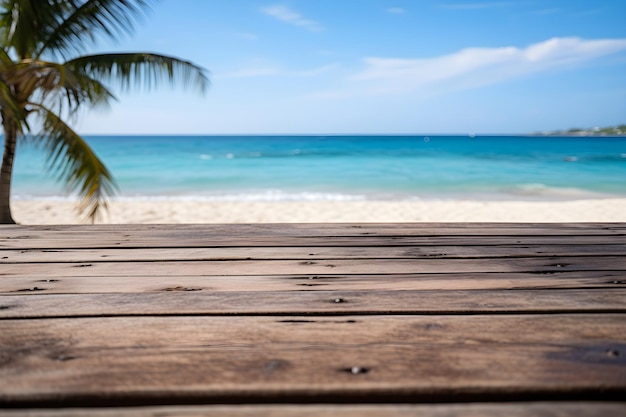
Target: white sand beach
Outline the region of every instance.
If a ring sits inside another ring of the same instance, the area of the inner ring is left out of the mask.
[[[303,202],[209,202],[187,201],[111,201],[109,211],[99,223],[120,224],[211,223],[278,223],[311,222],[626,222],[626,198],[563,201],[420,201],[413,202],[403,201]],[[13,216],[18,223],[26,225],[47,224],[74,224],[87,223],[76,212],[76,204],[69,201],[39,200],[17,200],[12,203]]]

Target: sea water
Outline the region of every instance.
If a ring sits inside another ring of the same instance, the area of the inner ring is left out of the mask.
[[[553,200],[626,196],[626,137],[487,136],[264,136],[86,136],[86,140],[113,174],[119,190],[116,198],[136,200],[182,199],[214,201],[317,201],[479,199]],[[12,197],[17,199],[36,198],[72,198],[48,170],[45,151],[26,141],[17,148]]]

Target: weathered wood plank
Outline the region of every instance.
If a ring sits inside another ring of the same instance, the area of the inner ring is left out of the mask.
[[[237,235],[306,235],[318,236],[325,235],[336,235],[338,230],[353,237],[369,232],[383,236],[386,232],[403,234],[416,232],[437,235],[470,234],[474,235],[519,234],[520,230],[533,234],[541,234],[546,231],[551,234],[555,233],[604,234],[626,233],[626,225],[622,223],[430,223],[273,223],[231,224],[148,224],[66,225],[2,225],[0,230],[19,235],[21,231],[34,231],[46,233],[84,232],[88,231],[151,234],[164,232],[182,234],[195,233],[211,233]]]
[[[319,317],[311,321],[309,317],[167,317],[146,317],[6,320],[0,321],[0,405],[58,402],[65,405],[106,404],[129,401],[136,405],[185,401],[286,402],[305,400],[318,402],[363,399],[370,401],[442,401],[472,399],[564,399],[574,400],[623,398],[626,393],[625,351],[626,347],[626,316],[622,314],[584,315],[554,315],[453,316],[373,316]]]
[[[622,224],[602,225],[594,224],[552,225],[481,225],[445,224],[436,225],[426,224],[356,225],[259,225],[220,225],[112,226],[61,226],[41,227],[0,226],[0,249],[104,248],[127,247],[206,247],[233,246],[329,246],[345,245],[354,246],[424,244],[434,245],[519,244],[582,243],[623,244],[626,234],[626,227]],[[86,239],[96,232],[98,239]]]
[[[392,401],[477,401],[623,399],[626,395],[625,361],[626,343],[626,224],[411,224],[305,225],[220,225],[0,227],[0,406],[92,406],[238,402],[253,404],[246,412],[259,416],[258,402]],[[622,415],[624,404],[591,403],[589,407],[546,402],[537,415],[572,415],[572,411]],[[210,407],[171,407],[115,409],[128,414],[165,412],[204,413]],[[516,416],[515,404],[457,405],[465,414],[474,407],[477,415],[497,414],[492,407],[510,407],[503,414]],[[419,414],[454,415],[450,405],[426,405]],[[389,416],[389,408],[403,407],[400,415],[413,415],[412,406],[385,405],[383,413]],[[267,407],[268,416],[288,410],[276,405]],[[243,408],[219,406],[235,417]],[[340,415],[364,415],[347,406]],[[310,407],[289,406],[299,415]]]
[[[349,247],[249,247],[213,248],[161,248],[91,249],[29,250],[5,250],[0,252],[0,263],[82,262],[145,261],[158,260],[162,261],[231,260],[340,259],[439,258],[519,257],[576,256],[602,255],[607,256],[626,256],[626,244],[602,245],[556,245],[443,246],[416,246],[370,247],[363,246]]]
[[[0,276],[0,295],[28,295],[83,293],[136,293],[162,291],[205,291],[209,292],[238,291],[258,292],[273,291],[314,291],[319,290],[334,291],[387,290],[473,290],[487,289],[498,290],[545,289],[586,289],[603,288],[609,290],[625,288],[626,276],[623,271],[582,271],[551,273],[463,273],[441,274],[389,274],[351,275],[341,274],[307,275],[269,275],[189,276],[185,275],[167,276],[156,275],[129,278],[125,276],[72,277],[44,278],[30,276],[25,272],[22,276]]]
[[[21,276],[51,278],[77,276],[124,276],[183,275],[187,276],[226,275],[302,274],[387,274],[391,273],[408,274],[430,273],[515,272],[540,272],[626,270],[626,256],[599,256],[593,257],[508,258],[442,259],[384,259],[285,261],[276,260],[224,261],[127,262],[119,263],[113,262],[22,264],[3,264],[1,274],[5,276]]]
[[[269,315],[290,314],[294,315],[371,314],[440,314],[518,313],[522,314],[557,313],[626,312],[626,289],[608,290],[587,290],[517,291],[344,291],[286,292],[230,292],[170,291],[157,293],[97,294],[63,294],[40,296],[19,295],[0,298],[0,319],[60,317],[182,315]]]
[[[434,404],[400,404],[380,405],[376,404],[356,405],[335,404],[331,405],[221,405],[189,406],[166,406],[111,408],[98,409],[88,408],[71,409],[3,410],[3,415],[7,417],[82,417],[86,416],[101,417],[383,417],[510,417],[616,417],[626,414],[626,403],[612,402],[601,403],[597,402],[519,402],[502,404],[494,403]]]
[[[98,239],[85,239],[78,236],[71,239],[52,239],[44,237],[34,237],[26,239],[0,239],[0,255],[3,250],[64,249],[142,248],[200,248],[223,247],[339,247],[346,246],[350,247],[363,246],[371,247],[416,246],[465,246],[538,245],[622,245],[626,237],[621,235],[609,236],[488,236],[481,237],[463,236],[421,236],[397,236],[329,237],[294,237],[290,236],[234,237],[221,236],[203,238],[181,237],[154,238],[144,237],[127,237],[120,235],[97,234]]]

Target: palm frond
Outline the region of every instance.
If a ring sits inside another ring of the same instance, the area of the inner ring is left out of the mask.
[[[50,62],[40,62],[43,75],[39,76],[40,82],[38,85],[42,102],[52,96],[54,102],[59,106],[59,113],[64,108],[62,103],[65,103],[70,114],[75,112],[84,105],[91,107],[108,107],[111,99],[115,99],[115,97],[106,86],[99,81],[90,77],[83,73],[76,73],[67,65]],[[63,96],[65,100],[55,100],[58,96]]]
[[[83,74],[77,74],[71,71],[67,71],[67,76],[62,87],[66,97],[66,102],[71,113],[75,112],[83,104],[87,103],[92,108],[108,108],[111,100],[116,99],[113,93],[99,81]]]
[[[32,50],[36,45],[36,36],[32,36],[36,33],[37,20],[35,17],[35,9],[31,1],[25,0],[3,0],[2,5],[3,12],[0,16],[0,27],[2,27],[2,42],[5,47],[9,46],[13,47],[20,57],[22,56],[21,52]]]
[[[33,101],[53,103],[59,114],[64,108],[71,113],[75,112],[81,107],[87,105],[93,107],[103,106],[107,108],[110,101],[116,97],[99,81],[84,74],[77,74],[65,65],[51,62],[27,59],[2,69],[0,73],[0,78],[8,81],[14,88],[13,93],[18,92],[17,99]]]
[[[165,80],[171,84],[180,83],[185,87],[194,87],[203,93],[209,87],[209,81],[205,69],[188,61],[168,56],[149,53],[122,53],[120,54],[104,54],[83,56],[64,63],[75,72],[79,74],[86,74],[109,85],[117,85],[123,89],[127,89],[132,86],[139,85],[149,89],[157,86]]]
[[[5,68],[13,64],[13,61],[7,52],[4,48],[0,48],[0,64],[1,68]]]
[[[77,7],[76,3],[81,0],[46,1],[38,0],[2,0],[2,7],[3,13],[0,14],[0,22],[2,41],[3,45],[12,47],[19,58],[30,58],[39,45],[50,35],[50,30],[62,22],[62,16],[68,14],[70,10]]]
[[[115,40],[125,34],[131,33],[137,20],[150,10],[152,4],[159,0],[88,0],[78,4],[74,2],[74,7],[64,15],[59,23],[53,26],[52,30],[47,36],[45,42],[40,45],[35,55],[40,56],[44,53],[49,52],[65,54],[70,53],[78,53],[84,50],[89,41],[93,44],[100,35]]]
[[[36,138],[48,152],[48,161],[52,169],[56,170],[60,180],[66,183],[70,191],[78,193],[82,200],[79,206],[79,211],[84,214],[93,223],[100,218],[102,210],[108,208],[107,199],[114,194],[116,187],[111,174],[87,143],[52,111],[39,105],[37,110],[43,118],[43,133]]]
[[[16,100],[10,87],[6,83],[5,81],[0,78],[0,108],[3,117],[7,117],[11,119],[22,129],[28,129],[27,119],[27,113]]]
[[[61,115],[74,115],[82,108],[108,104],[114,97],[109,88],[142,86],[149,89],[166,82],[205,91],[210,83],[205,69],[190,62],[167,56],[150,53],[101,54],[84,56],[68,60],[68,56],[83,53],[99,38],[115,39],[132,31],[134,24],[157,0],[0,0],[0,108],[3,124],[18,128],[11,130],[12,135],[32,132],[26,121],[30,115],[41,117],[34,126],[43,133],[31,139],[43,146],[48,152],[50,166],[67,185],[69,190],[83,197],[79,210],[94,222],[107,206],[107,198],[113,195],[116,189],[112,176],[85,141],[61,119]]]

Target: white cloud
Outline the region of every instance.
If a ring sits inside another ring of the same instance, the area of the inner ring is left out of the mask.
[[[403,14],[407,11],[405,9],[398,7],[392,7],[387,9],[387,12],[393,14]]]
[[[325,30],[322,25],[312,20],[305,18],[298,13],[285,6],[279,5],[272,6],[269,6],[261,9],[262,12],[281,21],[297,26],[302,27],[308,30],[316,32]]]
[[[328,97],[336,97],[369,94],[394,94],[415,91],[454,91],[504,82],[512,79],[556,69],[566,69],[602,56],[626,50],[626,39],[585,40],[578,38],[553,38],[548,40],[520,48],[512,46],[495,48],[467,48],[451,54],[432,58],[404,59],[369,57],[364,59],[365,68],[350,77],[348,87],[340,91],[326,92],[320,95]]]

